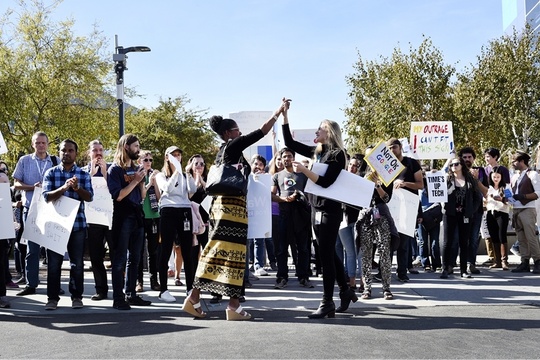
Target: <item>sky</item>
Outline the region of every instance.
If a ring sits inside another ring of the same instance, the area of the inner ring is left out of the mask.
[[[346,77],[354,72],[354,65],[360,53],[363,60],[371,61],[390,56],[396,47],[407,53],[410,46],[417,49],[425,35],[442,52],[447,64],[452,64],[459,70],[474,63],[482,47],[503,34],[501,0],[495,0],[257,0],[115,0],[65,0],[53,12],[53,20],[75,19],[74,31],[81,36],[90,34],[94,23],[109,41],[112,74],[114,65],[112,58],[117,34],[120,46],[149,46],[151,53],[128,53],[127,69],[124,74],[125,86],[135,89],[143,98],[125,98],[129,104],[150,109],[158,106],[159,100],[184,96],[190,99],[189,108],[206,111],[208,115],[225,115],[241,111],[271,111],[278,108],[284,96],[292,99],[289,115],[291,126],[296,129],[316,129],[322,119],[330,119],[342,124],[346,119],[343,111],[350,103]],[[17,9],[17,0],[1,0],[0,14],[8,8]]]

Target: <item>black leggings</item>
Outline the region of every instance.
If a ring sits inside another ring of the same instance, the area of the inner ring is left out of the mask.
[[[319,247],[319,251],[323,274],[323,302],[332,302],[334,290],[334,285],[336,281],[341,289],[348,288],[348,280],[345,274],[344,267],[341,261],[335,251],[336,242],[340,225],[342,218],[342,212],[330,213],[323,211],[321,215],[321,223],[316,226],[313,220],[314,231]],[[315,216],[314,212],[312,215]]]
[[[184,262],[185,275],[186,281],[186,287],[188,291],[192,289],[194,279],[195,271],[193,267],[191,252],[193,244],[193,226],[191,208],[183,208],[163,207],[161,211],[160,223],[161,227],[161,250],[159,264],[159,276],[161,292],[162,293],[168,290],[167,284],[168,278],[168,263],[172,250],[174,244],[176,243],[180,245]],[[184,230],[184,222],[186,218],[190,222],[189,230]],[[182,269],[176,269],[179,271]]]
[[[496,244],[507,244],[507,229],[509,221],[509,214],[504,212],[496,211],[488,211],[486,216],[486,220],[489,233],[493,243]]]
[[[467,261],[468,247],[470,239],[471,227],[471,217],[466,224],[462,213],[457,213],[456,216],[443,215],[443,223],[445,234],[442,250],[443,264],[443,270],[447,270],[452,265],[455,254],[453,251],[455,242],[458,241],[459,245],[460,270],[462,274],[467,271]]]

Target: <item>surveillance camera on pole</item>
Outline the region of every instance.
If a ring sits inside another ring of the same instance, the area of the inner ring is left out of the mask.
[[[144,46],[138,46],[125,48],[118,45],[118,35],[115,35],[115,48],[116,52],[113,56],[113,60],[115,63],[115,67],[117,91],[117,100],[119,112],[119,133],[120,137],[124,135],[124,71],[127,70],[126,63],[127,58],[126,54],[130,52],[149,52],[152,50],[148,47]]]

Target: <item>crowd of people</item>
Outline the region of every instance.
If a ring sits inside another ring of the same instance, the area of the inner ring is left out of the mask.
[[[476,259],[480,238],[485,239],[491,269],[509,270],[508,251],[519,252],[521,263],[511,271],[540,273],[540,249],[537,225],[536,201],[540,195],[539,174],[530,167],[531,156],[518,150],[512,157],[513,172],[499,163],[500,151],[490,147],[484,151],[485,166],[478,166],[473,147],[464,147],[440,168],[446,175],[448,200],[442,203],[430,203],[425,178],[432,169],[407,155],[400,140],[392,138],[385,143],[404,168],[390,184],[385,184],[377,172],[367,165],[363,154],[347,154],[338,123],[324,119],[315,132],[314,147],[296,141],[291,134],[288,117],[290,100],[284,98],[272,116],[253,132],[243,135],[236,121],[218,116],[210,118],[210,127],[223,141],[213,163],[233,166],[245,175],[269,173],[272,180],[269,195],[272,201],[272,237],[248,239],[249,220],[245,195],[217,195],[212,197],[208,213],[201,205],[206,198],[207,164],[201,154],[192,154],[183,166],[183,150],[177,145],[168,146],[164,154],[164,167],[160,170],[152,168],[154,152],[142,149],[136,134],[126,134],[119,139],[112,163],[105,162],[103,144],[95,139],[87,145],[88,164],[82,168],[75,163],[80,152],[76,141],[67,138],[59,144],[59,157],[48,153],[49,140],[44,132],[36,132],[32,138],[33,153],[20,157],[12,176],[14,223],[19,226],[16,240],[0,240],[0,307],[10,307],[5,290],[26,284],[17,296],[32,296],[39,285],[39,264],[43,249],[33,241],[24,241],[21,237],[34,192],[39,187],[45,202],[54,202],[63,195],[80,202],[67,246],[70,269],[68,289],[74,310],[83,307],[85,251],[89,255],[95,284],[95,294],[89,298],[93,301],[108,299],[111,284],[114,310],[129,310],[133,306],[149,306],[152,302],[142,297],[145,268],[149,272],[150,289],[157,292],[159,301],[177,302],[167,287],[172,274],[175,286],[185,286],[187,293],[182,306],[183,311],[199,319],[207,316],[201,305],[202,292],[213,295],[211,302],[220,302],[224,296],[229,298],[225,313],[227,320],[249,320],[252,316],[242,308],[246,289],[259,277],[275,272],[275,289],[284,289],[289,283],[289,258],[293,261],[298,284],[308,289],[315,288],[309,277],[322,276],[322,298],[319,307],[308,318],[334,317],[336,312],[344,312],[360,298],[366,300],[372,298],[372,281],[381,281],[383,298],[391,301],[392,259],[395,251],[397,260],[396,279],[401,282],[410,281],[409,274],[418,274],[415,265],[427,272],[439,271],[441,279],[449,279],[458,266],[460,278],[467,279],[480,272]],[[375,183],[370,205],[362,208],[305,192],[306,184],[310,181],[324,188],[331,187],[343,170]],[[416,238],[399,232],[388,205],[396,188],[419,195]],[[85,216],[85,204],[94,200],[94,183],[105,183],[113,203],[112,226],[88,222]],[[63,291],[61,285],[61,266],[65,256],[47,248],[47,310],[56,310]],[[246,160],[242,152],[269,133],[281,116],[285,146],[275,151],[269,162],[260,154]],[[510,221],[515,230],[519,248],[509,250],[507,232]],[[7,259],[12,250],[19,279],[13,279]],[[0,161],[0,182],[9,183],[7,163]],[[326,170],[320,175],[311,168],[312,163],[326,164]],[[336,283],[338,287],[339,307],[333,302]],[[107,251],[110,259],[110,281],[105,260]],[[185,285],[179,280],[183,264]],[[297,153],[310,161],[296,161]]]

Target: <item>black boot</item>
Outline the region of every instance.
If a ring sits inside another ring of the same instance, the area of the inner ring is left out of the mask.
[[[532,271],[532,273],[536,274],[540,274],[540,260],[536,260],[535,262],[534,260],[534,267]]]
[[[155,291],[160,291],[161,289],[156,277],[153,277],[153,275],[150,279],[151,289]]]
[[[309,315],[308,314],[308,318],[313,319],[319,319],[324,318],[328,315],[328,318],[334,318],[335,316],[335,305],[333,301],[327,301],[323,300],[320,305],[318,309],[313,313]]]
[[[347,286],[345,290],[340,291],[339,295],[340,295],[341,302],[340,306],[336,309],[336,312],[341,313],[346,312],[349,307],[351,300],[354,304],[358,301],[358,297],[355,292],[351,288]]]
[[[530,272],[530,268],[529,259],[525,260],[523,260],[515,269],[511,270],[511,272],[515,273],[528,272],[526,273]]]

